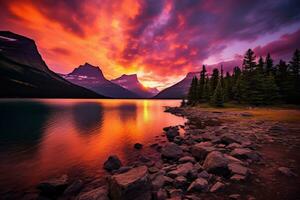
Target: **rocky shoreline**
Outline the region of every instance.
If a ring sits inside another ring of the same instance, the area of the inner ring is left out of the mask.
[[[264,177],[259,174],[261,170],[268,170],[269,166],[264,155],[261,151],[265,145],[274,144],[291,145],[295,148],[299,148],[299,135],[281,135],[288,132],[289,126],[272,121],[264,121],[256,119],[251,113],[241,112],[203,111],[199,109],[191,108],[167,107],[166,111],[178,116],[187,117],[187,122],[183,125],[165,127],[161,136],[164,140],[157,138],[157,142],[149,146],[157,151],[157,157],[152,159],[145,155],[141,155],[135,162],[123,165],[117,156],[113,155],[108,158],[103,167],[108,171],[104,178],[91,181],[87,184],[80,180],[69,181],[66,175],[59,178],[40,183],[37,187],[40,192],[38,196],[28,195],[23,199],[46,199],[111,200],[160,200],[171,199],[175,200],[222,199],[245,199],[249,200],[260,199],[266,199],[266,194],[258,194],[263,188],[269,186]],[[299,182],[297,163],[293,166],[288,163],[282,165],[274,161],[276,170],[272,172],[274,177],[293,179]],[[138,151],[144,148],[143,144],[136,143],[133,148]],[[297,133],[300,129],[299,125],[294,129]]]

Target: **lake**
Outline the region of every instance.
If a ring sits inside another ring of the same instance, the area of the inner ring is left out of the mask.
[[[10,100],[1,99],[0,105],[0,192],[15,191],[33,187],[42,180],[59,176],[66,174],[81,177],[92,177],[101,176],[103,163],[109,155],[117,155],[125,163],[152,149],[148,145],[158,141],[157,136],[161,136],[163,127],[173,125],[184,124],[185,119],[164,112],[164,106],[178,106],[180,102],[176,100],[84,100],[62,99],[44,99]],[[137,150],[132,147],[137,142],[144,144],[143,150]]]

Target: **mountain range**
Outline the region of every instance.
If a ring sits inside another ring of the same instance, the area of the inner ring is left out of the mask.
[[[189,90],[190,85],[193,78],[193,77],[197,76],[195,77],[199,78],[200,72],[189,72],[184,79],[183,79],[179,82],[163,90],[157,94],[154,98],[161,99],[180,99],[186,96]]]
[[[0,97],[14,98],[21,97],[31,98],[35,97],[44,98],[104,98],[105,96],[98,94],[87,89],[73,84],[62,78],[48,68],[38,51],[35,43],[32,39],[7,31],[0,31]]]
[[[143,98],[150,98],[154,96],[159,93],[159,90],[156,88],[144,87],[139,81],[136,74],[133,74],[129,75],[123,74],[121,77],[111,80],[112,82],[117,84],[133,92]]]
[[[77,67],[70,74],[57,74],[49,69],[39,53],[34,40],[8,31],[0,31],[0,97],[51,98],[146,98],[169,99],[178,99],[186,96],[193,76],[199,76],[199,72],[189,72],[184,79],[174,85],[159,92],[156,88],[145,87],[140,83],[136,74],[132,74],[128,75],[124,74],[118,78],[111,80],[106,79],[99,67],[86,63]]]
[[[73,70],[72,72],[66,75],[61,76],[71,82],[77,85],[84,87],[102,95],[114,98],[143,98],[133,92],[122,87],[121,86],[110,81],[105,78],[100,68],[92,65],[88,63],[83,64],[85,65],[81,65]]]

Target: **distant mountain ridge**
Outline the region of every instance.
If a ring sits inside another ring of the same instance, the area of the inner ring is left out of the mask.
[[[145,87],[140,83],[136,74],[132,74],[128,75],[124,74],[118,78],[111,80],[112,82],[117,84],[124,88],[129,90],[135,93],[141,97],[146,98],[150,98],[156,95],[159,91],[155,88],[151,88]]]
[[[189,90],[190,85],[192,81],[193,77],[195,77],[195,75],[198,79],[200,75],[200,72],[189,72],[184,79],[183,79],[177,83],[163,90],[157,94],[154,98],[159,99],[180,99],[186,96]]]
[[[8,31],[0,31],[0,97],[12,97],[35,98],[102,98],[105,97],[89,90],[73,84],[67,81],[49,69],[39,53],[34,40]]]
[[[86,64],[81,65],[73,70],[72,72],[66,75],[61,76],[69,81],[73,83],[89,89],[99,94],[110,97],[115,98],[141,98],[140,96],[110,81],[105,78],[102,71],[98,66],[94,66],[88,63],[84,63]]]

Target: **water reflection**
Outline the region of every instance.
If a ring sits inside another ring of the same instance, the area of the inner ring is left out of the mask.
[[[0,135],[1,149],[8,148],[8,145],[28,145],[33,144],[42,137],[43,131],[44,126],[49,114],[50,114],[50,110],[48,106],[44,104],[36,102],[28,102],[10,102],[6,103],[0,102],[0,111],[1,115],[0,126]]]
[[[91,133],[97,128],[101,128],[103,121],[103,113],[104,115],[103,107],[101,103],[89,102],[86,102],[82,103],[78,103],[73,106],[73,117],[75,122],[75,126],[76,126],[78,131],[82,133]]]
[[[103,163],[108,156],[112,154],[117,154],[125,163],[141,152],[147,151],[147,144],[154,142],[155,136],[161,134],[162,128],[166,126],[185,123],[183,119],[167,113],[163,112],[163,106],[168,105],[178,105],[179,101],[119,100],[92,100],[50,99],[48,100],[36,100],[18,101],[10,100],[6,101],[0,100],[0,133],[2,148],[0,152],[0,196],[2,189],[34,186],[40,180],[70,173],[75,170],[80,171],[82,176],[90,176],[99,175],[99,171]],[[137,142],[143,143],[146,146],[140,151],[134,150],[133,144]],[[11,176],[10,171],[14,171],[15,175]],[[10,143],[12,148],[7,148]]]
[[[137,105],[132,103],[127,103],[123,104],[117,107],[117,109],[119,112],[120,117],[121,121],[125,123],[126,121],[135,120],[136,120],[137,116]]]

